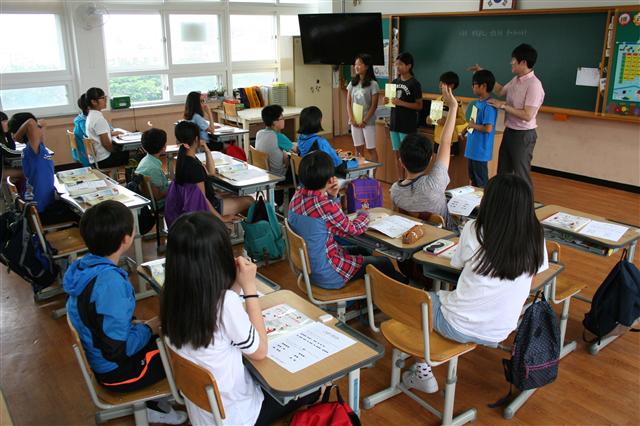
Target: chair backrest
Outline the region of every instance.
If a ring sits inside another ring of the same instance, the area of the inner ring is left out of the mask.
[[[558,261],[559,263],[561,250],[559,243],[558,243],[554,241],[546,240],[546,244],[547,252],[549,257],[549,261],[557,263]]]
[[[84,138],[83,141],[85,149],[85,153],[86,152],[90,162],[98,169],[99,169],[96,154],[93,143],[93,140],[89,138]]]
[[[212,413],[213,411],[206,392],[207,387],[212,387],[218,407],[220,412],[220,416],[224,419],[225,415],[224,409],[216,380],[210,371],[198,365],[183,357],[173,350],[170,345],[164,344],[168,354],[173,376],[177,387],[183,395],[200,408],[208,412]]]
[[[67,129],[66,132],[68,139],[70,148],[73,153],[74,149],[77,153],[78,150],[77,143],[75,136],[75,134],[71,131]]]
[[[368,265],[366,269],[371,284],[372,298],[373,302],[380,310],[393,319],[398,321],[413,328],[422,329],[422,304],[427,303],[429,311],[429,331],[433,330],[433,318],[431,298],[426,291],[401,283],[385,275],[372,265]]]
[[[440,215],[435,213],[427,212],[409,212],[401,208],[397,208],[398,212],[403,214],[409,216],[416,218],[433,225],[443,228],[447,225],[446,224],[445,219]]]
[[[301,156],[291,152],[290,157],[290,165],[292,172],[293,182],[296,187],[299,185],[298,178],[299,169],[302,158]]]
[[[304,263],[308,274],[311,274],[309,257],[308,256],[308,252],[306,244],[303,238],[293,231],[290,227],[287,220],[285,218],[285,225],[288,244],[287,244],[289,252],[288,254],[289,258],[293,265],[297,270],[299,272],[303,270],[303,261]],[[300,249],[302,249],[304,254],[304,260],[300,255]]]
[[[81,366],[85,371],[89,377],[92,383],[95,387],[99,386],[88,361],[86,357],[85,351],[83,347],[77,331],[73,325],[69,316],[67,314],[67,323],[71,332],[74,342],[78,349],[82,359],[83,363]]]
[[[158,211],[157,207],[157,203],[155,198],[153,192],[151,181],[151,177],[145,175],[134,173],[133,175],[133,179],[138,185],[138,191],[143,195],[148,198],[151,202],[151,206],[154,212]]]
[[[250,145],[249,150],[250,155],[249,156],[250,164],[251,164],[264,170],[268,171],[270,170],[269,165],[269,157],[267,153],[258,150],[254,147]]]
[[[223,102],[223,110],[226,117],[236,117],[238,116],[237,111],[237,105],[232,103]]]
[[[44,253],[48,253],[43,227],[40,219],[38,210],[34,204],[27,205],[23,200],[19,199],[18,204],[22,209],[27,208],[27,218],[29,227],[32,232],[37,235],[39,241],[42,249]]]

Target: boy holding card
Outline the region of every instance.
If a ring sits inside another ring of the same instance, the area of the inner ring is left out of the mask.
[[[471,114],[469,120],[467,142],[464,156],[468,159],[468,174],[473,186],[484,188],[488,181],[488,169],[487,162],[492,158],[497,112],[496,108],[489,104],[489,99],[495,83],[495,77],[489,70],[481,70],[474,73],[472,80],[472,88],[473,92],[479,99],[473,103]]]
[[[454,156],[458,154],[458,147],[457,143],[461,135],[467,127],[467,123],[464,116],[464,112],[460,100],[456,98],[458,106],[457,110],[454,130],[451,136],[451,155]],[[435,124],[434,137],[435,146],[433,150],[437,153],[442,139],[443,129],[447,116],[450,111],[450,105],[446,102],[444,102],[442,114],[441,118],[437,119],[437,123],[432,120],[431,116],[427,117],[427,124]],[[455,72],[449,71],[442,74],[439,79],[439,88],[442,90],[443,85],[447,87],[453,92],[459,85],[459,77]],[[435,101],[443,102],[445,100],[440,95]]]

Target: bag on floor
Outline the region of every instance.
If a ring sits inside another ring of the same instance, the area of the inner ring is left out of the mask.
[[[626,260],[628,250],[624,249],[622,255],[621,260],[616,264],[597,290],[592,300],[590,311],[585,316],[583,323],[586,330],[596,337],[589,342],[600,341],[604,336],[621,334],[630,329],[633,324],[640,316],[640,272],[634,264]]]
[[[267,262],[271,259],[279,259],[285,254],[285,244],[280,225],[277,219],[275,209],[273,203],[265,202],[264,198],[260,195],[257,200],[249,209],[246,219],[241,222],[242,227],[244,231],[244,247],[250,257],[256,261],[265,261]]]
[[[513,345],[511,359],[503,359],[502,362],[506,379],[510,384],[509,392],[504,398],[488,406],[495,407],[506,405],[510,399],[512,392],[512,386],[516,386],[521,391],[538,388],[553,382],[557,378],[561,347],[559,322],[551,306],[546,300],[542,291],[538,291],[534,297],[533,303],[527,308],[518,327]]]
[[[375,179],[367,177],[362,177],[349,182],[347,189],[347,210],[349,214],[361,209],[369,209],[377,207],[382,207],[383,203],[383,194],[382,187],[379,181]]]
[[[34,203],[27,203],[22,213],[18,213],[11,211],[4,213],[0,218],[0,240],[2,244],[0,251],[0,261],[7,266],[9,272],[13,271],[31,284],[34,294],[52,284],[58,275],[59,269],[50,256],[55,254],[53,248],[46,242],[47,254],[43,250],[37,235],[30,232],[27,216],[30,207]]]
[[[361,426],[358,416],[354,413],[349,405],[345,403],[337,386],[332,386],[336,389],[337,397],[337,401],[329,401],[331,388],[326,389],[321,401],[303,410],[296,412],[292,419],[290,426]]]

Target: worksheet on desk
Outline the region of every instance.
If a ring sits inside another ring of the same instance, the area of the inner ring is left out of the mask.
[[[578,231],[580,234],[602,239],[613,241],[617,241],[626,233],[629,228],[625,226],[609,223],[592,220]]]
[[[482,193],[477,193],[473,192],[453,197],[447,204],[449,213],[452,214],[462,216],[469,216],[476,207],[480,205],[482,198]]]
[[[421,223],[398,215],[391,215],[377,220],[369,225],[370,228],[382,233],[391,238],[397,238],[416,225],[421,225]]]
[[[357,342],[355,340],[319,322],[313,322],[292,333],[273,339],[269,339],[268,357],[285,369],[291,373],[295,373],[347,348]]]

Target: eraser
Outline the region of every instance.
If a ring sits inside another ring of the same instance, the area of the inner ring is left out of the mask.
[[[319,320],[324,323],[328,322],[334,318],[332,315],[328,314],[324,314],[319,317]]]

